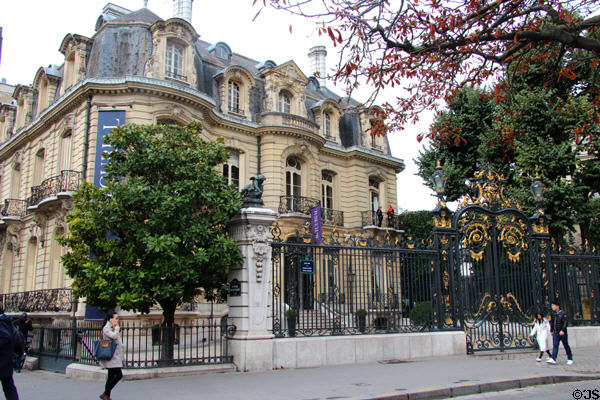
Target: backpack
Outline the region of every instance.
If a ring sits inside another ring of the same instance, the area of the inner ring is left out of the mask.
[[[24,353],[25,343],[25,339],[20,329],[18,320],[14,320],[12,324],[12,333],[13,351],[16,356],[21,357]]]

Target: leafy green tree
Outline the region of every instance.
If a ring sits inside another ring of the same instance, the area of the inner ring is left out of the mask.
[[[406,211],[400,214],[400,227],[406,232],[405,236],[411,233],[418,240],[427,240],[432,233],[434,228],[433,217],[430,210],[421,210],[419,211]]]
[[[177,305],[191,300],[200,293],[209,299],[214,298],[226,279],[229,267],[242,262],[242,257],[234,240],[227,235],[226,223],[241,207],[240,195],[233,187],[229,187],[216,167],[228,159],[223,141],[209,142],[200,139],[201,126],[198,122],[182,127],[171,125],[139,126],[132,124],[113,129],[103,140],[117,149],[108,155],[106,188],[97,188],[85,182],[74,196],[74,210],[67,218],[69,233],[60,239],[60,243],[72,250],[62,257],[67,272],[73,279],[73,288],[75,295],[87,297],[88,303],[104,307],[119,306],[124,309],[147,313],[153,304],[158,303],[163,309],[163,326],[172,328]],[[172,335],[167,347],[166,357],[172,356]]]

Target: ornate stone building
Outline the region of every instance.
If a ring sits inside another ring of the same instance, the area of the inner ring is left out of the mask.
[[[203,139],[225,138],[231,156],[222,169],[228,181],[241,189],[251,176],[260,172],[266,177],[263,199],[266,207],[278,212],[278,223],[284,238],[291,236],[309,216],[309,207],[321,203],[324,233],[335,229],[342,234],[369,227],[371,232],[395,231],[393,221],[386,221],[379,231],[373,213],[380,206],[396,205],[396,175],[405,168],[402,160],[392,157],[387,138],[371,137],[368,131],[374,116],[370,109],[362,108],[357,101],[337,95],[325,86],[324,73],[325,48],[321,47],[310,49],[311,64],[321,73],[308,77],[293,60],[279,65],[269,60],[254,60],[236,53],[224,42],[210,43],[202,41],[190,21],[190,14],[184,9],[181,16],[163,20],[146,8],[133,12],[110,3],[104,7],[91,38],[75,34],[66,35],[59,47],[65,62],[58,66],[39,67],[31,85],[0,86],[0,193],[2,200],[0,231],[0,289],[6,303],[25,302],[28,297],[17,293],[38,291],[37,299],[65,310],[68,302],[57,289],[69,288],[71,281],[62,268],[60,257],[63,251],[54,238],[66,229],[65,216],[72,207],[71,196],[83,180],[93,181],[101,161],[102,144],[97,139],[113,126],[128,123],[145,124],[203,122]]]

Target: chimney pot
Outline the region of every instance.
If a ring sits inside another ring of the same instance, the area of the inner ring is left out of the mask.
[[[316,76],[320,86],[325,87],[326,83],[326,60],[327,52],[325,46],[315,46],[310,49],[308,55],[310,62],[311,74]]]
[[[192,20],[192,4],[193,0],[173,0],[173,17],[180,18],[185,20],[191,24]]]

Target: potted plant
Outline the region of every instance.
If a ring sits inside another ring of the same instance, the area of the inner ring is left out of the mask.
[[[285,313],[290,338],[291,337],[295,337],[296,335],[296,321],[298,314],[298,312],[294,309],[287,309]]]
[[[364,309],[357,309],[356,313],[358,328],[361,333],[364,333],[366,329],[366,319],[367,311]]]

